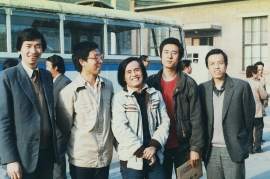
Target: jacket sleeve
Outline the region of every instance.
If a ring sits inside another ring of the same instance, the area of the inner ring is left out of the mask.
[[[190,146],[190,150],[192,151],[201,152],[202,148],[204,144],[203,128],[202,121],[202,116],[201,105],[198,93],[198,89],[197,84],[195,84],[191,86],[189,90],[189,98],[190,112],[189,110],[190,115],[191,131]]]
[[[264,88],[260,83],[258,86],[258,91],[259,95],[262,100],[267,100],[268,99],[268,95]]]
[[[8,78],[6,74],[2,72],[0,74],[0,137],[0,152],[1,160],[2,164],[7,164],[13,162],[19,161],[17,150],[16,141],[13,134],[14,134],[14,117],[13,119],[14,113],[11,86]]]
[[[68,141],[70,136],[70,132],[74,121],[73,117],[74,115],[74,106],[73,91],[70,91],[66,88],[65,88],[59,93],[56,107],[56,123],[63,136],[66,141]]]
[[[112,131],[119,145],[124,146],[127,148],[130,153],[130,155],[132,155],[143,145],[142,141],[140,141],[136,134],[133,132],[129,126],[129,121],[125,112],[125,108],[123,106],[123,101],[125,101],[125,97],[118,94],[115,94],[112,100],[112,118],[111,123]]]
[[[155,144],[154,140],[158,141],[161,146],[162,149],[166,143],[169,133],[170,120],[168,116],[166,107],[164,101],[160,92],[158,90],[157,92],[160,103],[159,104],[159,108],[160,124],[154,133],[152,137],[152,140],[150,142],[150,146],[152,141],[153,144]],[[159,149],[156,145],[155,147],[158,149]]]
[[[250,86],[249,83],[245,83],[247,84],[245,85],[242,97],[243,108],[244,110],[244,115],[246,123],[246,127],[249,133],[253,130],[253,126],[254,118],[256,110],[255,102],[254,99],[252,91]]]

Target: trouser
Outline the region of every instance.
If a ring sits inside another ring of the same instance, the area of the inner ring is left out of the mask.
[[[161,165],[159,160],[157,156],[156,158],[157,160],[153,166],[149,166],[150,161],[145,159],[143,161],[143,169],[141,170],[137,170],[129,168],[122,166],[120,166],[121,168],[120,172],[121,170],[122,178],[125,179],[166,179],[166,178],[163,166]]]
[[[172,178],[172,174],[173,164],[175,170],[180,166],[188,161],[190,157],[190,152],[189,148],[188,148],[184,150],[180,150],[177,148],[173,148],[171,149],[165,149],[164,154],[164,159],[163,164],[166,176],[167,179],[171,179]],[[176,171],[175,173],[177,173]]]
[[[62,136],[62,135],[57,127],[56,131],[57,137],[57,145],[59,150],[60,158],[60,165],[56,164],[56,163],[54,164],[53,179],[66,179],[66,158],[65,156],[67,148],[67,143]]]
[[[257,148],[261,148],[262,137],[263,131],[263,117],[259,118],[255,118],[254,123],[254,129],[256,130],[252,130],[252,132],[250,134],[249,139],[249,143],[250,147],[252,147],[252,143],[254,143],[254,148],[259,149]]]
[[[99,168],[91,168],[79,167],[72,164],[70,164],[70,174],[72,179],[108,179],[109,177],[109,165],[105,167]]]
[[[245,162],[233,162],[230,157],[226,147],[214,147],[213,145],[211,152],[209,160],[205,162],[205,166],[207,174],[207,179],[245,179]]]

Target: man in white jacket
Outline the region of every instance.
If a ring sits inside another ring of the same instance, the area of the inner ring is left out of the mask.
[[[167,140],[170,121],[167,112],[161,93],[153,88],[149,88],[144,82],[147,77],[147,74],[145,68],[140,60],[134,56],[125,60],[119,65],[118,74],[118,82],[123,88],[122,90],[115,94],[112,104],[112,130],[118,143],[118,153],[120,161],[122,177],[126,179],[134,178],[138,179],[142,179],[146,178],[151,179],[164,179],[166,178],[164,170],[162,165],[164,146]]]

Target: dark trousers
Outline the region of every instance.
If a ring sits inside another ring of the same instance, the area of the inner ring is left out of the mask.
[[[109,177],[109,166],[108,166],[101,168],[90,168],[80,167],[70,164],[70,174],[72,179],[108,179]]]
[[[252,147],[252,143],[254,143],[254,148],[257,148],[255,149],[261,148],[262,137],[263,131],[263,125],[264,127],[263,121],[263,117],[259,118],[255,118],[254,123],[254,128],[250,134],[249,139],[249,143],[250,147]]]
[[[54,151],[52,147],[51,148],[43,149],[42,148],[39,152],[38,161],[35,171],[31,173],[23,173],[22,176],[23,179],[49,179],[53,178],[54,157]]]
[[[172,174],[173,164],[174,166],[175,171],[176,169],[177,168],[189,160],[190,156],[190,152],[189,148],[186,149],[182,151],[177,148],[173,148],[171,149],[165,149],[164,154],[164,159],[163,164],[166,176],[167,179],[171,179],[172,178]]]
[[[57,144],[60,156],[60,165],[56,164],[56,163],[54,164],[53,179],[66,179],[66,160],[65,156],[67,148],[67,143],[62,136],[62,135],[57,127],[56,131],[57,137]]]

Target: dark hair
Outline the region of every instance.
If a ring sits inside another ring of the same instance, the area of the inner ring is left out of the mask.
[[[257,66],[250,65],[252,66],[247,66],[246,71],[246,77],[249,78],[253,77],[252,73],[257,74],[258,73]]]
[[[18,64],[18,60],[12,59],[7,59],[3,62],[2,69],[3,70],[4,70],[11,67],[19,65]]]
[[[182,71],[187,67],[189,67],[192,62],[191,60],[182,60],[181,63],[182,67]]]
[[[57,70],[58,72],[64,74],[66,70],[65,67],[64,60],[61,56],[55,55],[49,57],[45,60],[48,61],[52,63],[52,67],[55,68],[53,67],[58,67]]]
[[[224,52],[220,49],[212,49],[212,50],[208,52],[205,58],[205,62],[207,69],[208,67],[208,60],[209,56],[213,55],[214,54],[222,54],[224,59],[225,66],[229,65],[228,64],[228,59],[226,53]]]
[[[130,57],[126,59],[121,62],[118,68],[118,72],[117,75],[118,79],[118,83],[123,87],[127,86],[126,85],[125,78],[125,70],[128,64],[133,61],[137,61],[138,62],[143,74],[143,84],[144,82],[145,81],[147,77],[147,73],[145,68],[142,62],[139,58],[135,57]]]
[[[82,71],[82,67],[79,61],[80,59],[86,61],[90,51],[97,49],[98,49],[98,45],[94,42],[84,41],[85,42],[80,42],[74,45],[73,48],[72,60],[75,68],[78,72],[80,72]]]
[[[41,39],[42,46],[42,50],[45,51],[47,47],[47,45],[46,41],[44,37],[40,32],[36,30],[31,28],[27,28],[20,32],[17,38],[17,43],[16,45],[17,51],[20,51],[23,43],[25,41],[31,41],[35,39]]]
[[[146,55],[141,55],[139,59],[142,61],[147,61],[145,60],[149,57]]]
[[[253,65],[255,66],[262,65],[264,68],[264,63],[260,61],[258,62],[257,62]]]
[[[183,57],[184,53],[184,49],[183,46],[178,39],[170,37],[171,38],[168,38],[162,41],[162,43],[160,45],[160,56],[162,56],[163,47],[168,44],[173,44],[177,46],[178,46],[179,50],[179,62]]]

